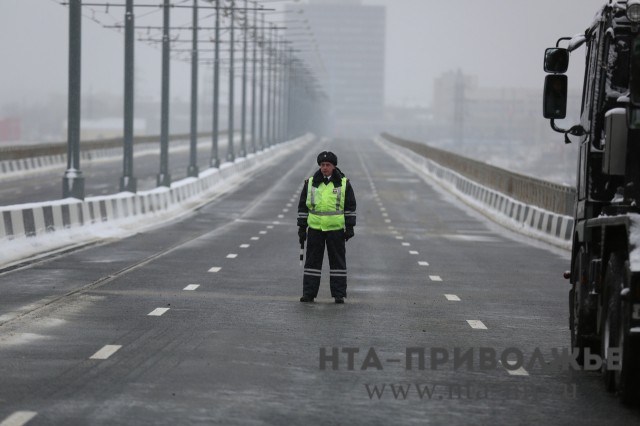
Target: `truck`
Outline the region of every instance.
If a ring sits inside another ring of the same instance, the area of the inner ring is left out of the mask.
[[[584,33],[558,39],[555,46],[545,50],[544,61],[545,81],[543,95],[543,116],[548,119],[554,131],[564,134],[565,143],[579,142],[570,269],[563,274],[570,281],[569,300],[569,324],[572,348],[577,352],[578,361],[583,365],[598,361],[607,390],[617,393],[624,404],[640,406],[640,0],[610,0],[597,11],[593,21]],[[568,79],[567,74],[571,54],[584,47],[586,53],[585,70],[582,93],[580,122],[565,129],[558,126],[555,120],[566,119],[567,112]]]

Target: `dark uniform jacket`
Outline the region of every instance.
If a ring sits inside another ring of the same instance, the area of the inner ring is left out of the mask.
[[[349,180],[347,178],[346,185],[345,202],[344,206],[345,214],[345,227],[354,227],[356,224],[356,201],[353,189]],[[308,179],[306,179],[300,197],[298,208],[298,217],[297,222],[298,226],[307,226],[307,219],[309,211],[306,204],[308,188]],[[342,186],[342,179],[345,175],[336,167],[330,179],[336,188]],[[324,181],[324,177],[319,169],[313,176],[313,186],[317,188]]]

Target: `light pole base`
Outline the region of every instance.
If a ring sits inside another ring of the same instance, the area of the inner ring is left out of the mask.
[[[74,198],[84,200],[84,179],[81,171],[74,169],[69,169],[65,171],[63,179],[63,198]]]
[[[171,175],[169,174],[160,173],[157,177],[157,185],[158,187],[162,186],[166,187],[170,187],[171,183]]]
[[[211,159],[210,157],[210,167],[215,168],[219,168],[220,164],[220,160],[216,157],[212,157]]]
[[[198,177],[199,175],[199,169],[197,165],[190,165],[188,168],[187,172],[187,176],[190,177]]]
[[[137,191],[137,179],[134,177],[126,176],[122,176],[120,179],[120,191],[123,192],[129,192],[136,193]]]

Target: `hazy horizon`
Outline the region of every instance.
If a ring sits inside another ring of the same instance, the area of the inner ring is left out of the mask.
[[[577,34],[587,28],[603,0],[541,0],[534,2],[519,0],[461,0],[454,2],[423,0],[363,0],[363,4],[386,6],[386,64],[385,97],[387,105],[430,105],[433,91],[433,80],[447,71],[461,69],[465,74],[477,76],[480,87],[541,88],[543,80],[542,59],[544,48],[553,45],[558,37]],[[54,0],[3,0],[0,6],[0,48],[4,57],[0,85],[1,103],[30,104],[54,94],[67,94],[68,9]],[[83,93],[108,93],[118,96],[122,94],[123,35],[117,31],[104,28],[91,20],[92,15],[106,24],[113,24],[120,20],[123,8],[111,7],[106,15],[106,7],[85,7],[83,23]],[[158,98],[160,90],[160,50],[137,41],[136,46],[136,99]],[[190,72],[188,63],[173,61],[171,71],[172,98],[189,99]],[[583,50],[573,55],[569,74],[571,86],[581,88]],[[172,25],[189,25],[190,19],[186,10],[176,10],[172,15]],[[136,23],[147,25],[154,13],[141,8],[136,14]],[[210,11],[202,10],[201,21],[213,24]],[[210,71],[201,66],[201,82]],[[156,11],[155,18],[162,15]]]

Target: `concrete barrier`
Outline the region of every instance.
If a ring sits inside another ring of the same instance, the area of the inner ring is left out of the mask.
[[[223,163],[219,169],[208,169],[200,173],[199,178],[186,178],[172,183],[170,187],[162,187],[136,193],[125,192],[107,196],[88,197],[84,200],[70,198],[61,200],[0,207],[0,266],[5,266],[40,253],[66,249],[109,238],[120,238],[149,226],[154,226],[188,212],[210,201],[221,189],[221,183],[225,183],[225,188],[234,180],[266,163],[277,161],[282,155],[299,148],[316,138],[311,134],[268,148],[258,153],[239,158],[234,163]]]
[[[570,249],[573,229],[573,217],[546,209],[518,200],[495,189],[483,185],[453,169],[445,167],[434,160],[424,155],[425,151],[421,149],[411,149],[411,145],[397,143],[398,139],[384,134],[374,140],[391,155],[404,164],[427,175],[467,204],[499,224],[519,233],[542,240],[563,249]],[[553,201],[554,196],[558,196],[558,192],[554,191],[556,184],[549,183],[550,188],[546,194],[540,190],[541,185],[535,185],[536,196],[548,201],[548,205],[562,206],[558,210],[567,210],[564,200],[558,203]],[[450,153],[446,154],[458,157],[455,162],[462,164],[469,159]],[[503,175],[507,176],[510,172],[500,169]],[[489,178],[495,181],[496,175]],[[564,196],[564,192],[559,193]]]
[[[21,146],[0,147],[0,178],[9,178],[21,176],[25,174],[45,172],[54,169],[66,168],[67,162],[67,144],[60,142],[55,143]],[[82,141],[80,155],[81,163],[105,159],[122,158],[123,152],[123,141],[121,137],[101,140]],[[134,139],[134,157],[158,152],[160,136],[139,136]],[[189,150],[189,135],[180,134],[170,136],[170,152]],[[211,138],[211,133],[202,133],[197,136],[201,142],[197,143],[204,148],[211,144],[210,140],[203,141]],[[227,130],[219,133],[223,141],[227,139]]]

